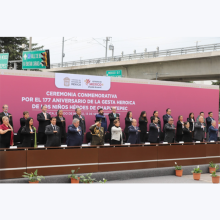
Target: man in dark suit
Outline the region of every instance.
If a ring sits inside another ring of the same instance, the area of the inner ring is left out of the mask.
[[[0,113],[0,124],[4,123],[2,121],[2,119],[5,115],[6,116],[9,118],[9,123],[13,128],[13,123],[12,114],[8,113],[8,105],[4,104],[6,105],[3,105],[2,109],[3,107],[3,112]]]
[[[132,125],[128,127],[129,137],[127,143],[134,144],[139,144],[140,142],[140,132],[141,132],[139,128],[138,126],[137,128],[137,121],[134,119],[132,119]]]
[[[104,129],[105,128],[101,127],[101,121],[97,120],[95,121],[96,123],[89,128],[92,134],[92,140],[91,145],[104,145],[105,136]]]
[[[39,122],[38,132],[39,144],[43,144],[42,145],[46,144],[46,141],[47,137],[45,133],[45,130],[46,126],[50,124],[51,116],[51,115],[47,113],[47,108],[44,104],[41,108],[42,110],[42,112],[37,115],[37,119]]]
[[[160,134],[160,127],[158,123],[158,118],[155,118],[153,115],[152,121],[154,122],[150,123],[150,125],[148,140],[151,143],[159,143],[160,139],[159,140]]]
[[[174,141],[175,133],[176,129],[173,123],[174,123],[173,117],[172,119],[171,116],[168,120],[168,124],[167,122],[164,127],[165,131],[165,135],[164,142],[173,143],[174,143]]]
[[[84,140],[84,136],[86,133],[86,128],[85,117],[81,115],[81,110],[80,108],[76,108],[75,110],[76,114],[74,116],[73,114],[73,119],[75,119],[75,118],[79,120],[79,126],[81,127],[82,133],[81,138],[82,136],[82,141]]]
[[[61,146],[61,134],[60,127],[56,125],[56,119],[57,118],[53,117],[51,119],[51,124],[46,126],[45,131],[46,136],[47,134],[47,141],[45,146]]]
[[[209,128],[209,140],[206,140],[210,142],[211,141],[218,141],[218,128],[216,128],[216,121],[212,120],[212,123],[210,127]]]
[[[165,132],[165,126],[168,122],[169,118],[173,118],[171,115],[171,110],[169,107],[167,110],[166,108],[166,113],[167,114],[163,115],[163,132]]]
[[[101,127],[105,128],[104,129],[105,134],[107,131],[107,120],[105,116],[104,115],[103,109],[101,107],[98,111],[98,114],[96,114],[96,119],[97,121],[101,121]]]
[[[205,132],[205,129],[204,120],[202,116],[199,117],[199,122],[197,122],[195,123],[194,138],[196,141],[201,141],[202,143],[204,138],[205,134],[204,136]]]
[[[183,141],[186,142],[192,142],[192,131],[190,129],[190,125],[188,121],[184,123],[183,134]]]
[[[80,121],[78,120],[80,119],[74,118],[72,124],[68,126],[67,137],[67,141],[66,139],[67,146],[81,146],[83,142],[82,135],[82,131],[80,126],[79,125]]]
[[[119,119],[119,115],[120,114],[116,113],[116,107],[112,107],[112,109],[111,107],[112,113],[109,113],[108,117],[109,115],[109,121],[110,121],[109,125],[108,130],[110,133],[111,135],[111,128],[115,125],[113,123],[115,119],[121,120]]]
[[[206,119],[206,127],[207,125],[206,134],[206,141],[210,140],[209,139],[209,127],[211,126],[213,119],[214,121],[213,114],[212,112],[208,112],[208,117]]]

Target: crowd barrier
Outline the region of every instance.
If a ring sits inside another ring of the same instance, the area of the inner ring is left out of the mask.
[[[41,148],[25,147],[21,147],[13,149],[7,148],[0,148],[0,179],[21,178],[24,172],[34,172],[37,168],[39,174],[44,176],[55,175],[70,174],[72,169],[76,169],[80,167],[80,173],[114,171],[152,168],[169,167],[173,167],[175,162],[182,166],[208,164],[211,160],[215,163],[220,163],[220,142],[202,142],[200,143],[191,143],[155,144],[118,145],[114,145],[65,147],[47,147]]]

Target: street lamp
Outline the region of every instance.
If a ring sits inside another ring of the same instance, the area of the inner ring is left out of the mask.
[[[112,59],[114,56],[114,47],[111,43],[111,45],[109,45],[109,50],[112,50]]]

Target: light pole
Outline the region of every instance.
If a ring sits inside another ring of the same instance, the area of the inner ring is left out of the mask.
[[[111,45],[109,45],[109,50],[112,50],[112,60],[114,56],[114,47],[111,43]]]
[[[62,54],[61,63],[61,67],[63,67],[63,57],[65,56],[64,53],[64,38],[63,36],[62,43]]]
[[[32,37],[30,37],[29,42],[29,51],[33,50],[32,49]]]
[[[110,41],[110,38],[113,38],[111,37],[106,37],[106,40],[103,41],[106,41],[106,46],[105,57],[107,60],[107,51],[108,45],[108,41]]]

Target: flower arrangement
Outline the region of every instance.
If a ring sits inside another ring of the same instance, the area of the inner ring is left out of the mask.
[[[31,172],[30,174],[25,172],[23,173],[26,175],[22,175],[22,177],[27,178],[29,178],[29,183],[37,183],[41,181],[41,179],[45,179],[44,176],[38,176],[37,174],[38,170],[34,170],[36,171],[33,173]]]
[[[216,171],[215,171],[210,174],[212,177],[217,177]]]
[[[217,170],[218,168],[219,170],[219,165],[217,164],[215,164],[211,161],[209,164],[209,172],[211,173]]]
[[[195,168],[190,172],[195,173],[202,173],[202,171],[198,165],[197,168]]]
[[[210,174],[212,177],[212,183],[219,183],[219,181],[220,175],[219,177],[216,173],[216,171],[214,171]]]
[[[102,183],[106,183],[107,181],[104,177],[103,180],[98,181],[94,178],[90,177],[92,176],[92,173],[90,173],[88,174],[84,176],[82,176],[84,175],[80,176],[80,182],[85,183],[91,183],[95,182]]]
[[[215,164],[211,161],[209,164],[209,167],[214,168],[216,168],[216,170],[219,169],[219,165]]]
[[[178,165],[175,161],[175,167],[174,165],[175,169],[176,170],[182,170],[182,166],[178,166]]]
[[[90,177],[92,176],[92,173],[90,173],[88,174],[84,176],[85,175],[80,176],[80,182],[85,183],[93,183],[95,180],[96,182],[95,178]]]
[[[78,178],[78,174],[77,176],[76,174],[80,168],[78,168],[75,173],[75,170],[71,170],[71,173],[73,174],[68,175],[68,178],[72,178],[78,180],[79,176]]]
[[[191,172],[193,173],[193,176],[194,180],[200,180],[201,175],[202,171],[198,165],[196,169],[195,167]]]

